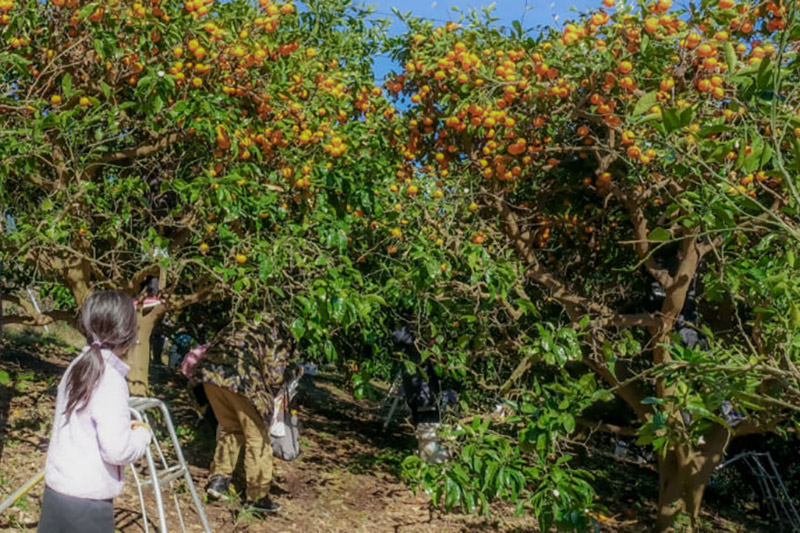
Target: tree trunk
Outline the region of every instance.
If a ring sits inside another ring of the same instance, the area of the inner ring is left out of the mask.
[[[88,283],[90,277],[88,264],[78,263],[64,268],[63,276],[63,280],[72,293],[76,301],[77,307],[79,310],[85,301],[91,293]]]
[[[148,384],[150,353],[150,337],[155,325],[163,313],[151,309],[147,314],[140,313],[138,319],[138,343],[130,353],[127,361],[130,367],[130,371],[127,377],[131,396],[148,396]]]
[[[675,517],[683,511],[681,497],[681,471],[676,451],[669,450],[664,457],[659,457],[658,463],[659,477],[658,511],[657,520],[657,530],[661,532],[668,531],[672,527]]]
[[[4,276],[3,263],[0,259],[0,340],[2,340],[3,332],[3,313],[2,300],[4,284]],[[0,233],[4,233],[5,229],[4,224],[2,220],[0,220]]]
[[[705,489],[713,471],[721,462],[730,436],[728,428],[716,424],[705,436],[706,444],[693,450],[679,450],[675,449],[668,451],[665,457],[659,460],[659,491],[657,531],[662,532],[675,531],[675,519],[684,512],[689,520],[688,531],[695,530]]]

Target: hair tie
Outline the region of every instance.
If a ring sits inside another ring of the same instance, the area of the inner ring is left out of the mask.
[[[96,346],[102,348],[103,344],[102,341],[98,340],[94,340],[92,343],[92,346]]]

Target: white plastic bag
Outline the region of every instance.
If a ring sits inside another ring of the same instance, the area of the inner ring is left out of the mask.
[[[273,408],[273,414],[269,432],[271,437],[276,438],[280,438],[286,435],[285,413],[286,409],[285,402],[285,397],[283,389],[275,398]]]

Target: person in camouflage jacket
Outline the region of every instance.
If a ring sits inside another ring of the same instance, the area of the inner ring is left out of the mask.
[[[284,375],[295,354],[293,337],[276,319],[269,317],[258,322],[250,322],[243,326],[231,325],[221,332],[210,345],[194,371],[193,380],[201,382],[219,424],[218,438],[207,491],[210,497],[217,499],[227,492],[241,449],[245,448],[244,462],[248,504],[255,511],[275,512],[281,507],[268,497],[273,472],[272,453],[269,431],[275,397],[284,381]]]
[[[295,353],[293,338],[289,332],[274,319],[266,318],[257,323],[251,322],[243,326],[230,325],[217,335],[198,364],[194,374],[195,378],[203,383],[210,383],[246,397],[255,407],[267,425],[271,420],[274,397],[283,382],[284,374]]]

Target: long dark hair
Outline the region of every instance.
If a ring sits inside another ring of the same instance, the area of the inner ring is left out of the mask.
[[[80,325],[89,346],[88,352],[79,359],[68,373],[66,386],[67,400],[65,412],[68,418],[75,410],[79,411],[87,405],[98,382],[103,374],[105,364],[100,350],[106,349],[118,352],[129,348],[135,344],[137,332],[135,308],[131,297],[121,291],[100,291],[90,295],[83,305],[80,315]]]

